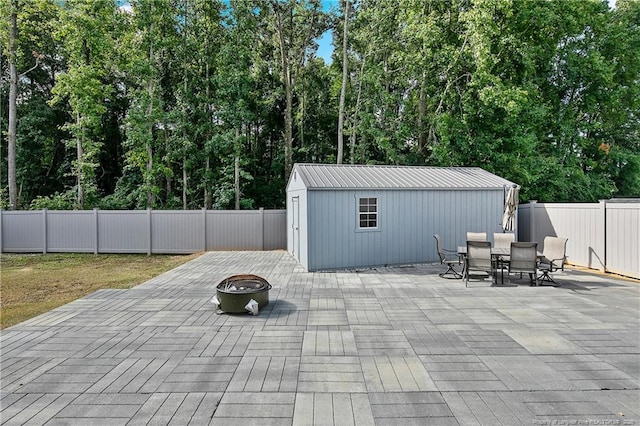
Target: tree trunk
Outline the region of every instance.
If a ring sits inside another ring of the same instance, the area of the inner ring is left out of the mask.
[[[363,56],[361,66],[360,74],[358,78],[358,89],[355,108],[353,115],[351,131],[350,138],[350,160],[351,164],[355,164],[355,154],[356,140],[358,121],[359,110],[361,98],[362,86],[362,78],[364,71],[366,56]]]
[[[207,133],[204,145],[205,159],[204,191],[204,209],[212,209],[212,200],[211,193],[209,189],[210,185],[210,158],[209,153],[207,147],[207,141],[211,138],[209,126],[207,129]],[[210,99],[209,63],[207,62],[205,65],[205,85],[206,99]]]
[[[188,178],[186,166],[187,164],[186,156],[186,152],[183,148],[182,176],[183,180],[182,196],[183,206],[183,210],[187,210],[187,190]]]
[[[342,74],[342,84],[340,96],[337,136],[338,151],[337,154],[337,164],[342,164],[343,160],[343,152],[344,146],[343,135],[346,89],[348,72],[347,49],[348,26],[349,0],[345,0],[343,39],[343,53],[342,57],[343,61]]]
[[[153,190],[155,184],[153,174],[153,148],[152,144],[154,135],[153,134],[153,129],[154,125],[153,120],[153,104],[154,86],[153,77],[149,77],[147,84],[148,100],[149,104],[147,110],[147,119],[150,121],[148,130],[149,134],[149,137],[145,146],[147,155],[146,176],[144,180],[144,184],[147,188],[147,208],[153,208],[155,203],[155,196]],[[153,64],[154,56],[154,50],[153,39],[149,44],[148,60],[149,64]],[[151,13],[153,13],[154,7],[153,1],[151,4]],[[153,32],[153,22],[152,20],[150,31]]]
[[[423,72],[422,79],[420,83],[419,101],[418,112],[418,147],[419,153],[422,153],[424,149],[426,144],[427,136],[425,126],[426,104],[425,84],[426,76],[426,72]]]
[[[282,70],[285,87],[285,96],[286,100],[285,113],[284,152],[285,150],[285,181],[288,181],[293,164],[292,145],[293,145],[292,136],[292,129],[293,119],[292,115],[293,93],[293,88],[291,71],[288,59],[288,50],[285,41],[279,7],[277,1],[273,3],[273,7],[276,17],[276,28],[280,49]]]
[[[168,204],[172,197],[172,178],[170,173],[165,173],[165,187],[166,189],[165,204]],[[169,153],[169,142],[166,128],[166,124],[165,122],[163,133],[165,152]],[[168,161],[168,167],[170,164]]]
[[[288,181],[293,164],[293,159],[292,148],[293,144],[292,135],[292,129],[293,119],[292,115],[293,101],[293,96],[290,78],[290,73],[287,68],[285,86],[286,96],[285,119],[285,181]]]
[[[235,150],[234,167],[234,209],[239,210],[240,208],[240,155],[241,149],[240,142],[240,138],[241,130],[239,124],[235,129],[234,152]]]
[[[205,173],[204,196],[204,209],[212,209],[212,200],[211,193],[209,189],[209,184],[210,164],[210,160],[208,156],[205,161]]]
[[[298,127],[299,125],[299,146],[304,149],[304,125],[305,111],[306,105],[305,98],[306,94],[305,89],[305,80],[303,76],[302,83],[301,93],[299,96],[299,103],[300,117]]]
[[[84,208],[84,193],[83,182],[84,156],[83,145],[84,131],[80,129],[81,119],[80,113],[77,113],[76,119],[80,134],[76,139],[77,155],[77,198],[79,210]]]
[[[240,210],[240,176],[239,155],[236,154],[234,164],[234,180],[235,202],[235,210]]]
[[[146,167],[147,175],[145,181],[147,188],[147,208],[153,208],[155,201],[155,197],[152,189],[153,179],[152,175],[153,165],[153,150],[151,145],[151,141],[146,143],[147,162]],[[152,139],[153,135],[152,124],[151,123],[149,131]]]
[[[16,159],[16,140],[17,118],[17,86],[18,82],[17,67],[16,43],[17,35],[17,18],[18,0],[12,0],[10,19],[9,50],[9,72],[10,76],[9,99],[8,145],[8,174],[9,196],[9,209],[13,210],[17,209]]]

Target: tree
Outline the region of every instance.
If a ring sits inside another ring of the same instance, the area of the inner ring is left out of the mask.
[[[135,179],[132,175],[139,175],[140,182],[130,194],[131,201],[135,206],[150,208],[163,203],[160,199],[164,187],[164,204],[169,203],[172,198],[172,187],[171,183],[173,175],[169,162],[175,157],[171,141],[175,136],[176,123],[172,122],[170,111],[174,108],[176,84],[177,63],[173,61],[178,49],[179,37],[176,31],[178,23],[178,12],[168,0],[160,1],[131,1],[132,13],[130,17],[130,29],[122,45],[123,55],[126,60],[124,65],[127,75],[129,106],[125,120],[126,135],[125,152],[126,173],[119,185],[126,185],[128,179]]]
[[[637,196],[640,192],[640,2],[620,0],[612,10],[602,1],[473,0],[371,0],[345,1],[341,16],[335,7],[324,13],[321,0],[215,0],[130,0],[126,14],[117,7],[119,0],[10,0],[0,4],[6,18],[0,21],[2,49],[0,99],[11,108],[0,110],[2,131],[6,131],[8,143],[0,145],[0,154],[11,172],[0,172],[3,207],[7,185],[12,205],[65,208],[99,206],[105,208],[224,208],[283,207],[286,181],[294,161],[479,166],[522,185],[521,198],[548,201],[592,201],[613,196]],[[315,56],[317,38],[332,26],[335,49],[332,65]]]
[[[343,138],[343,133],[345,109],[345,102],[348,73],[348,60],[347,56],[348,36],[349,4],[349,0],[345,0],[343,19],[342,63],[342,80],[339,105],[338,120],[338,136],[337,145],[338,149],[337,156],[337,164],[341,164],[343,160],[343,147],[344,143]]]
[[[98,166],[97,160],[101,144],[99,137],[102,116],[106,111],[105,101],[113,90],[104,82],[113,54],[114,39],[117,37],[115,24],[117,11],[115,3],[107,1],[94,2],[76,1],[66,1],[60,16],[60,24],[56,35],[62,42],[62,46],[67,58],[68,68],[58,76],[56,84],[52,91],[53,95],[52,104],[68,100],[74,121],[66,123],[66,127],[73,136],[76,154],[72,172],[76,179],[77,208],[85,208],[85,196],[96,197],[96,177],[95,172]]]
[[[314,40],[322,34],[327,28],[327,23],[326,15],[322,12],[319,0],[288,0],[284,2],[279,0],[271,0],[269,4],[273,14],[273,26],[277,40],[277,44],[280,55],[280,69],[285,91],[284,136],[284,156],[285,180],[289,177],[293,164],[293,98],[301,71],[305,63],[317,48]]]
[[[9,72],[8,127],[7,133],[8,149],[7,159],[8,167],[9,205],[10,210],[14,210],[18,208],[18,204],[16,164],[17,116],[17,107],[18,85],[19,79],[25,76],[36,68],[44,55],[33,50],[33,55],[36,63],[29,69],[18,75],[18,57],[17,53],[18,35],[18,15],[22,7],[19,0],[11,0],[8,6],[9,28],[8,51]]]
[[[18,82],[16,46],[17,32],[17,28],[18,0],[12,0],[9,15],[10,24],[9,47],[9,69],[10,79],[9,102],[8,143],[8,175],[9,197],[9,208],[14,211],[17,207],[16,164],[16,151],[17,103],[17,90]]]

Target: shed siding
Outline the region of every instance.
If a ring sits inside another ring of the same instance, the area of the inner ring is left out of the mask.
[[[299,261],[309,270],[316,270],[429,262],[438,261],[433,234],[439,233],[449,249],[465,243],[467,231],[483,231],[489,234],[501,231],[500,223],[503,205],[503,190],[479,190],[468,190],[444,191],[436,190],[327,190],[307,191],[307,209],[308,223],[300,228],[308,228],[308,262]],[[379,229],[374,231],[357,230],[357,199],[361,197],[378,197]]]

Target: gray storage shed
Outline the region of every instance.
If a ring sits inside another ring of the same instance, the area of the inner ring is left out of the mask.
[[[434,262],[438,261],[433,234],[439,233],[448,249],[465,244],[467,231],[486,232],[491,240],[493,232],[502,232],[501,222],[506,194],[513,183],[480,168],[387,166],[312,164],[294,164],[287,187],[287,249],[309,271]]]

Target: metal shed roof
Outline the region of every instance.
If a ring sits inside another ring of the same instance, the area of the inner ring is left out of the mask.
[[[475,189],[496,189],[515,184],[478,167],[432,167],[381,165],[347,165],[325,164],[312,164],[296,163],[293,168],[308,189],[421,189],[444,190]]]

